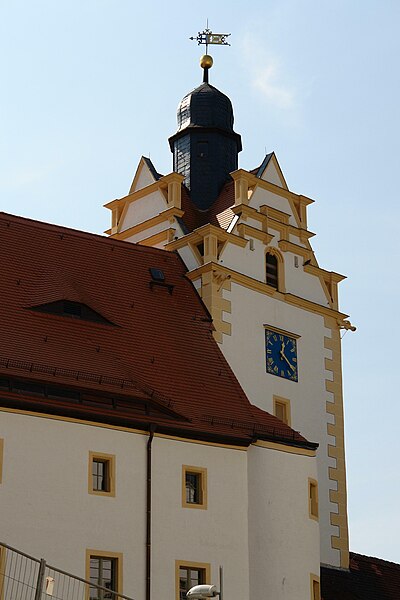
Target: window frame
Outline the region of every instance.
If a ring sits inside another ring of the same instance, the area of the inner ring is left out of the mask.
[[[91,559],[95,558],[104,559],[109,559],[115,561],[116,567],[115,582],[116,580],[116,589],[112,591],[116,591],[119,595],[123,593],[123,554],[115,552],[91,549],[86,549],[86,560],[85,579],[90,582],[90,563]],[[90,586],[88,585],[86,600],[90,600]],[[112,596],[112,600],[118,600],[118,596],[113,594]]]
[[[88,478],[88,490],[89,494],[103,496],[115,497],[115,467],[116,459],[114,455],[91,451],[89,451]],[[100,490],[94,489],[93,482],[93,466],[94,462],[100,462],[107,463],[107,468],[108,490]]]
[[[311,600],[321,600],[320,579],[320,577],[312,573],[310,573],[310,596]],[[317,594],[315,594],[315,583],[317,586]]]
[[[282,422],[289,426],[291,426],[291,407],[290,400],[287,399],[279,396],[278,396],[273,395],[273,410],[274,416],[276,416],[279,420],[279,418],[276,413],[276,406],[279,404],[285,407],[286,419],[288,420]]]
[[[268,246],[265,251],[264,262],[264,276],[266,285],[277,292],[286,293],[285,282],[285,268],[284,259],[280,251],[276,248],[272,246]],[[273,255],[277,262],[277,271],[276,275],[277,279],[277,285],[275,286],[267,282],[267,255]]]
[[[180,600],[180,569],[185,569],[202,570],[204,573],[204,584],[210,584],[211,580],[211,567],[210,563],[202,563],[183,560],[175,560],[175,596],[176,600]]]
[[[186,508],[207,509],[208,498],[207,497],[208,490],[207,489],[207,469],[203,467],[200,467],[188,465],[182,465],[182,507]],[[193,474],[199,476],[200,484],[200,496],[201,494],[200,502],[193,503],[191,502],[187,502],[186,495],[186,473]]]
[[[308,504],[309,518],[319,522],[319,503],[318,488],[318,484],[317,480],[308,477]],[[315,496],[313,499],[312,490],[315,490]],[[316,510],[313,509],[313,501],[316,505]]]

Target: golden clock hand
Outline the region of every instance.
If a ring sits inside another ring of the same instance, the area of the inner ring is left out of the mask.
[[[282,351],[280,352],[282,359],[284,359],[286,361],[293,371],[295,371],[295,368],[290,362]]]

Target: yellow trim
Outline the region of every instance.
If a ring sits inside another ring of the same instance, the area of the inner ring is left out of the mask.
[[[132,428],[101,423],[96,423],[92,421],[88,421],[75,418],[49,414],[45,413],[40,413],[18,409],[13,409],[4,407],[0,407],[0,412],[4,412],[16,414],[26,415],[39,418],[46,418],[52,420],[75,423],[78,424],[114,430],[148,436],[148,432]],[[243,451],[248,451],[247,447],[219,443],[187,438],[165,434],[155,433],[154,437],[162,438],[182,442],[222,448]]]
[[[135,225],[123,231],[114,232],[109,236],[113,239],[123,240],[138,233],[140,233],[165,221],[172,219],[176,217],[181,217],[184,213],[184,211],[171,207],[173,208],[168,208],[161,212],[157,215],[153,217]]]
[[[275,450],[292,454],[314,457],[316,456],[316,450],[315,450],[293,446],[286,445],[274,442],[259,440],[251,444],[254,446]]]
[[[180,600],[179,589],[180,591],[180,579],[179,572],[180,568],[185,568],[200,569],[204,570],[205,574],[205,584],[211,584],[211,567],[210,563],[204,563],[182,560],[175,560],[175,596],[176,600]]]
[[[206,510],[208,505],[207,471],[206,468],[187,465],[182,465],[182,507],[187,508],[203,509]],[[186,500],[186,473],[193,473],[200,476],[200,503],[188,503]]]
[[[308,500],[309,518],[319,522],[319,509],[318,486],[318,482],[314,479],[308,477]]]
[[[331,547],[340,551],[340,567],[349,568],[349,546],[347,512],[347,497],[346,480],[344,434],[343,396],[342,389],[341,354],[341,343],[339,326],[335,318],[325,318],[325,327],[331,330],[331,337],[324,337],[324,347],[332,351],[332,358],[325,360],[325,369],[332,374],[332,378],[325,378],[325,389],[332,394],[333,401],[326,401],[326,412],[334,417],[334,423],[327,423],[327,433],[335,439],[334,445],[328,444],[328,456],[336,458],[336,468],[329,467],[329,478],[336,482],[336,490],[329,489],[329,498],[331,502],[337,505],[337,512],[330,512],[330,524],[339,527],[339,536],[331,535]]]
[[[268,218],[268,220],[272,220],[280,223],[284,225],[289,225],[290,214],[286,213],[285,212],[267,205],[261,205],[260,208],[260,213]]]
[[[151,247],[153,247],[158,244],[163,242],[168,243],[172,241],[177,229],[172,228],[168,228],[158,233],[143,239],[139,240],[140,245]]]
[[[281,404],[281,405],[285,406],[286,420],[287,421],[283,421],[288,425],[291,426],[291,409],[290,400],[287,399],[279,396],[273,395],[273,405],[274,415],[277,416],[277,412],[276,408],[277,404]]]
[[[154,182],[156,181],[154,177],[146,163],[144,159],[144,157],[141,157],[133,179],[130,187],[129,194],[133,194],[136,190],[136,186],[141,173],[144,167],[149,172]],[[140,188],[143,189],[145,188]]]
[[[202,242],[208,236],[213,235],[220,241],[228,241],[238,246],[243,247],[247,245],[248,241],[237,235],[232,233],[228,233],[226,230],[211,224],[207,224],[165,246],[167,250],[177,250],[187,245],[192,244],[196,245]]]
[[[0,484],[2,483],[3,469],[4,450],[4,439],[0,439]]]
[[[310,264],[303,267],[305,272],[314,275],[318,277],[320,281],[326,296],[329,303],[332,308],[338,310],[338,291],[337,284],[347,278],[340,274],[334,272],[330,272],[320,268],[320,267]]]
[[[115,463],[116,465],[115,455],[101,453],[97,452],[89,451],[88,476],[88,492],[93,495],[115,497],[115,484],[116,470]],[[109,490],[105,491],[95,490],[93,488],[92,468],[94,460],[98,460],[107,463],[107,467],[108,483]]]
[[[264,282],[238,272],[220,264],[212,263],[207,263],[187,273],[186,276],[191,280],[195,280],[205,273],[212,271],[210,270],[218,271],[229,276],[230,281],[243,285],[248,288],[284,301],[289,304],[297,306],[309,311],[325,316],[337,319],[344,319],[349,316],[338,311],[294,295],[290,293],[282,293],[269,286]]]
[[[292,337],[296,339],[299,339],[301,336],[280,328],[275,327],[268,324],[263,324],[263,327],[274,331],[280,334],[286,335]]]
[[[117,589],[113,591],[119,592],[119,594],[123,594],[123,553],[107,551],[90,549],[86,549],[85,579],[90,582],[90,557],[97,557],[106,558],[117,559]],[[88,588],[86,598],[89,599],[89,590]],[[115,600],[119,600],[117,596]]]
[[[311,600],[321,600],[320,585],[320,577],[312,573],[310,573],[310,596]],[[317,590],[315,590],[314,584],[316,584]]]
[[[293,243],[287,240],[278,240],[278,246],[282,252],[290,252],[294,254],[302,256],[304,260],[315,260],[314,253],[312,250]]]
[[[269,244],[272,240],[274,236],[249,225],[245,223],[240,223],[237,225],[237,229],[239,236],[244,238],[246,236],[257,239],[261,241],[265,244]]]

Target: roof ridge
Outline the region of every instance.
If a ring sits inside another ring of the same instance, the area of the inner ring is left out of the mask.
[[[173,256],[174,254],[169,251],[148,246],[144,246],[136,243],[127,242],[123,240],[118,240],[98,233],[88,232],[74,228],[38,220],[0,211],[0,220],[7,221],[11,221],[22,226],[31,227],[48,230],[55,230],[61,232],[66,232],[77,237],[93,237],[96,241],[113,244],[124,248],[127,250],[143,251],[147,254],[160,254]]]

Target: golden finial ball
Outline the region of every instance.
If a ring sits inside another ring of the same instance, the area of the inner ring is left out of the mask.
[[[212,67],[213,65],[213,58],[209,55],[205,54],[207,55],[203,55],[200,60],[200,66],[204,69],[208,69]]]

